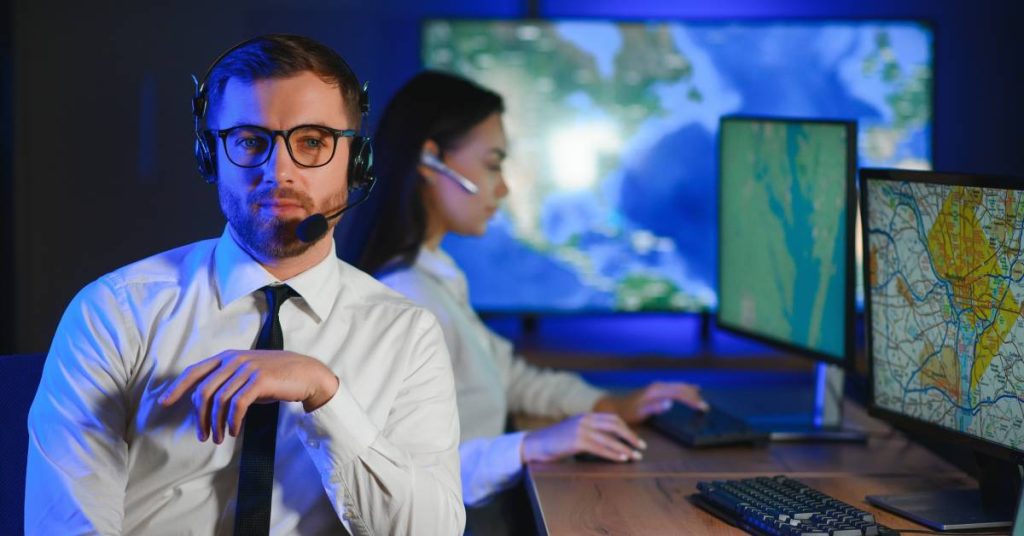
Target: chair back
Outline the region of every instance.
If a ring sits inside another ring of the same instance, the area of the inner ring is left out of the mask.
[[[27,431],[28,412],[38,386],[46,354],[0,355],[0,424],[3,428],[0,438],[0,534],[23,534],[24,499],[28,436]]]

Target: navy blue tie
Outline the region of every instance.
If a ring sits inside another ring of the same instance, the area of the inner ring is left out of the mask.
[[[245,417],[234,530],[234,535],[269,535],[277,425],[279,410],[279,402],[268,404],[254,404],[250,406]],[[283,335],[278,316],[281,304],[288,299],[297,295],[291,288],[285,285],[262,287],[268,306],[268,314],[263,323],[254,349],[283,350]]]

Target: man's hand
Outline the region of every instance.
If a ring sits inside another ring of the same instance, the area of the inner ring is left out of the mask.
[[[292,352],[271,350],[229,350],[199,362],[185,369],[160,398],[159,403],[165,407],[171,406],[190,391],[198,426],[198,439],[204,441],[212,435],[214,442],[220,444],[224,439],[225,424],[231,436],[236,437],[240,432],[245,415],[251,404],[279,401],[302,402],[306,412],[315,410],[331,399],[337,391],[340,382],[330,369],[316,359]]]
[[[650,416],[667,411],[673,402],[679,402],[698,410],[706,411],[710,408],[703,399],[697,386],[684,383],[667,383],[655,382],[645,388],[620,396],[609,395],[601,398],[595,404],[593,410],[596,411],[613,413],[619,416],[627,423],[633,424],[642,422]]]
[[[522,456],[524,462],[543,462],[554,461],[572,455],[582,453],[593,454],[610,460],[622,462],[642,459],[639,449],[646,449],[646,444],[616,415],[604,413],[589,413],[570,418],[548,427],[532,431],[526,434],[523,441]]]

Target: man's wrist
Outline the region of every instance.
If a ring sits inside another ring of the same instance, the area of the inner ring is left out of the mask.
[[[322,384],[313,394],[303,402],[304,412],[309,413],[318,409],[331,400],[337,392],[340,387],[340,380],[335,374],[329,374],[324,380]]]

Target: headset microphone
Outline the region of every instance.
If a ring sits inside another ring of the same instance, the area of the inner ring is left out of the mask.
[[[424,151],[421,156],[421,163],[426,166],[454,181],[467,192],[474,195],[478,193],[479,189],[474,183],[464,176],[443,163],[438,157],[428,151]]]
[[[339,217],[347,211],[358,206],[368,199],[373,189],[376,182],[375,178],[370,178],[367,182],[366,192],[359,200],[333,213],[326,215],[318,213],[308,217],[301,221],[297,227],[295,233],[297,238],[301,241],[307,243],[315,242],[325,235],[328,230],[328,222]]]

